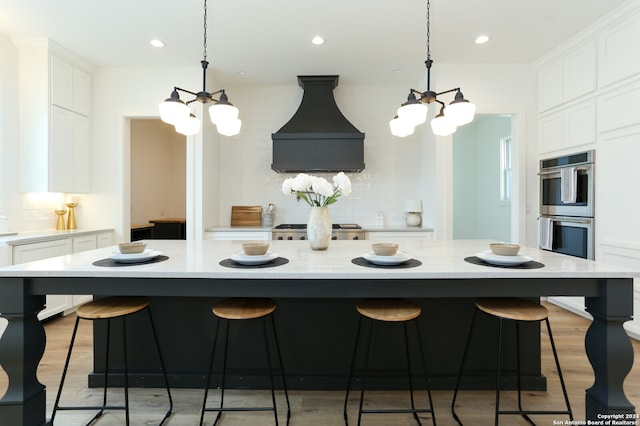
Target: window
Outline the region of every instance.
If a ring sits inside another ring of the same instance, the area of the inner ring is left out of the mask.
[[[500,138],[500,201],[510,201],[512,194],[512,145],[511,137]]]

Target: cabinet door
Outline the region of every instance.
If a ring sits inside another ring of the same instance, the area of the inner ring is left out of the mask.
[[[102,248],[107,247],[113,245],[113,234],[110,230],[109,232],[102,232],[97,234],[97,248]]]
[[[236,240],[240,241],[253,240],[271,240],[272,236],[270,231],[207,231],[205,235],[204,239],[209,240]]]
[[[50,191],[56,192],[89,193],[90,168],[89,127],[88,118],[56,106],[51,106],[51,136],[49,157],[50,167],[49,173]]]
[[[97,248],[97,237],[94,233],[93,235],[81,236],[72,238],[72,249],[73,253],[76,253],[84,251],[91,250]]]
[[[55,105],[82,115],[89,116],[90,104],[90,75],[78,68],[62,59],[52,55],[51,58],[51,104]]]
[[[367,232],[367,239],[369,240],[376,241],[381,242],[379,241],[397,242],[397,240],[407,240],[412,239],[425,240],[423,239],[429,240],[433,239],[433,233],[428,231],[414,231],[382,232],[377,232]]]

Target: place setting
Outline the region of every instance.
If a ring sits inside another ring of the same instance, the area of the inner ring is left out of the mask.
[[[280,266],[289,262],[289,260],[280,256],[276,253],[269,250],[270,244],[267,242],[248,242],[242,244],[242,250],[231,255],[230,257],[219,262],[221,266],[232,268],[242,268],[246,269],[259,268],[266,268]]]
[[[478,253],[474,256],[469,256],[464,259],[466,262],[478,265],[494,267],[522,269],[532,269],[543,268],[545,265],[528,256],[519,253],[520,245],[507,243],[489,243],[490,249]]]
[[[422,263],[418,260],[411,257],[408,253],[399,250],[399,245],[396,243],[373,243],[371,246],[372,250],[359,257],[352,259],[352,263],[360,266],[376,268],[410,268],[420,266]]]
[[[94,266],[116,267],[155,263],[167,260],[170,258],[159,251],[147,248],[147,244],[141,241],[135,241],[137,242],[122,243],[118,245],[118,250],[114,251],[110,257],[93,262]]]

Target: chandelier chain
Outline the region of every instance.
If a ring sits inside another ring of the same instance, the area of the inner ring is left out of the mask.
[[[431,1],[427,0],[427,9],[426,13],[427,23],[427,44],[427,60],[431,60],[430,41],[430,2]]]
[[[207,59],[207,0],[204,0],[204,20],[203,18],[204,23],[203,27],[204,29],[203,34],[204,32],[203,41],[203,58],[205,62]]]

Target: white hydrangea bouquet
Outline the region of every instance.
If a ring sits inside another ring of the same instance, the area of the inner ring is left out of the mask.
[[[339,196],[348,196],[351,192],[351,183],[350,178],[341,172],[333,177],[333,185],[324,178],[301,173],[294,178],[289,178],[284,181],[282,185],[282,192],[287,195],[292,194],[296,194],[297,200],[303,200],[313,207],[321,207],[330,205],[338,201]]]

